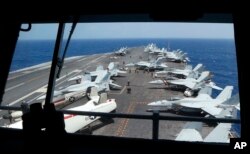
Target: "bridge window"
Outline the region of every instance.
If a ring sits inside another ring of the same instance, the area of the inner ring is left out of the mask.
[[[138,22],[123,22],[107,23],[78,23],[67,47],[67,42],[73,24],[65,24],[64,33],[62,38],[57,66],[62,66],[59,74],[56,68],[58,77],[55,81],[52,101],[58,110],[65,112],[64,119],[66,126],[66,131],[70,133],[90,133],[94,135],[106,135],[120,137],[127,137],[151,139],[189,140],[190,134],[197,135],[197,141],[207,140],[216,142],[224,139],[223,136],[217,140],[212,140],[209,134],[215,132],[225,122],[224,126],[229,127],[235,137],[240,137],[240,125],[231,125],[229,117],[235,117],[232,119],[240,119],[239,114],[238,77],[233,23],[192,23]],[[32,24],[32,29],[28,32],[21,32],[16,48],[3,99],[1,105],[7,107],[19,107],[23,104],[44,103],[46,95],[52,60],[56,42],[58,24]],[[2,125],[15,128],[20,127],[15,120],[20,120],[21,112],[10,112],[7,110],[1,111],[4,118],[0,120]],[[222,118],[220,123],[216,123],[216,118]],[[87,112],[104,112],[104,114],[96,113],[86,113]],[[83,117],[76,114],[88,114]],[[75,112],[76,111],[84,111],[85,113]],[[71,120],[78,118],[77,122]],[[160,58],[160,63],[155,61]],[[132,90],[127,94],[127,89]],[[91,91],[86,90],[91,87]],[[191,123],[186,121],[195,121]],[[65,59],[61,58],[65,55]]]

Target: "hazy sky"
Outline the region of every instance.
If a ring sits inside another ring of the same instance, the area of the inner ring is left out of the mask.
[[[229,24],[195,23],[148,23],[143,23],[83,23],[77,24],[75,31],[72,38],[79,39],[95,39],[101,38],[99,39],[108,38],[234,38],[233,24]],[[20,32],[20,39],[55,39],[57,31],[58,24],[32,24],[32,30],[29,32]],[[67,36],[71,27],[71,24],[67,24],[65,30],[65,36]],[[23,25],[24,28],[27,25]]]

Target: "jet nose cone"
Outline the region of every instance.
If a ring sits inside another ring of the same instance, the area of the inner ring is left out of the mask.
[[[146,105],[152,106],[156,106],[159,105],[160,101],[155,101],[157,102],[152,102]]]
[[[162,101],[157,101],[149,103],[148,105],[151,106],[163,106],[167,107],[172,105],[172,103],[166,100],[160,100]]]

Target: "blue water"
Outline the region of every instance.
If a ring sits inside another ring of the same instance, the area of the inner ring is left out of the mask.
[[[160,48],[164,47],[166,48],[169,46],[171,50],[176,49],[180,49],[187,53],[191,61],[190,63],[194,66],[198,63],[203,63],[206,67],[206,69],[214,73],[213,81],[219,86],[223,88],[227,85],[233,85],[234,87],[233,94],[238,93],[238,82],[237,67],[235,47],[235,43],[233,39],[114,39],[109,39],[103,40],[72,40],[71,42],[66,56],[68,57],[82,55],[87,55],[101,53],[113,52],[124,46],[131,47],[141,46],[145,46],[150,43],[154,43]],[[45,62],[51,61],[53,53],[55,41],[49,40],[37,40],[35,41],[23,40],[17,43],[16,50],[11,68],[11,72],[12,71],[31,66]],[[216,96],[219,92],[215,90],[213,96]]]

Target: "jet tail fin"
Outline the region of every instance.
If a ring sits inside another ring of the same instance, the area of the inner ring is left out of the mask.
[[[100,97],[99,104],[104,103],[107,101],[107,93],[101,93]]]
[[[202,128],[202,123],[200,122],[188,122],[181,131],[178,135],[175,140],[180,141],[203,141],[202,137],[200,133],[200,132]]]
[[[208,78],[210,74],[210,72],[209,71],[205,71],[201,73],[201,75],[197,80],[197,82],[200,82]]]
[[[225,143],[229,143],[229,140],[230,142],[228,135],[229,137],[230,127],[231,129],[231,124],[227,123],[221,123],[215,127],[216,128],[211,131],[213,132],[210,132],[208,136],[204,139],[204,142],[216,142]]]
[[[163,57],[158,57],[155,62],[155,64],[159,64],[164,61],[165,58]]]
[[[195,68],[192,70],[195,72],[200,70],[203,66],[202,64],[197,64]]]
[[[98,92],[96,87],[91,87],[90,97],[91,96],[98,96]]]
[[[223,102],[229,99],[230,97],[231,99],[232,89],[233,91],[233,86],[226,86],[224,89],[216,98],[217,99],[221,100]]]
[[[102,65],[98,65],[100,66],[97,66],[96,71],[103,70],[104,70],[104,67]]]
[[[89,99],[89,100],[93,100],[98,101],[99,99],[99,97],[98,92],[96,87],[89,87],[87,90],[87,95]]]
[[[108,67],[109,71],[111,71],[115,69],[115,65],[114,62],[110,62],[112,63],[109,63]]]

